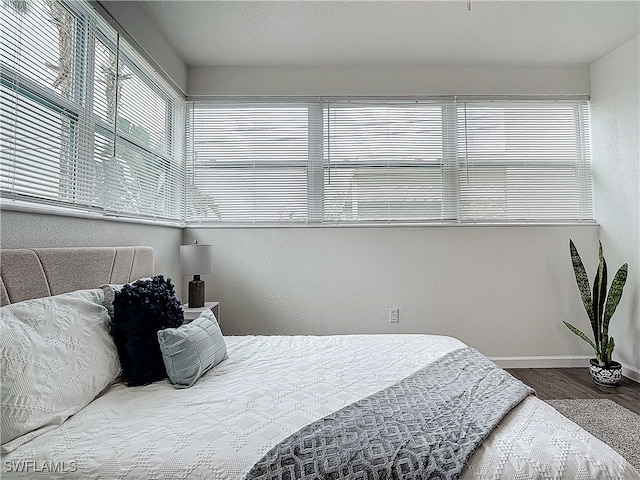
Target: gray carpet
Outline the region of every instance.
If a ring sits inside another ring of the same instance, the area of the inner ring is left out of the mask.
[[[608,399],[570,399],[568,400],[550,400],[546,402],[565,416],[613,448],[638,470],[640,470],[640,416]]]

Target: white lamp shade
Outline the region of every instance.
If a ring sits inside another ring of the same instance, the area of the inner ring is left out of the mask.
[[[180,252],[182,275],[197,275],[213,273],[213,260],[212,262],[213,247],[210,245],[193,244],[191,245],[184,245],[180,246]]]

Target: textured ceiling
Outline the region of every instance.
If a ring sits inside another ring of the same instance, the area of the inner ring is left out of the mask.
[[[471,11],[466,10],[466,0],[430,1],[383,1],[371,0],[349,1],[223,1],[164,0],[166,1],[139,1],[167,40],[189,66],[240,65],[451,64],[511,64],[516,65],[591,64],[640,32],[640,1],[503,1],[471,0]]]

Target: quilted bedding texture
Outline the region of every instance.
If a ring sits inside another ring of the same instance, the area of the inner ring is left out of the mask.
[[[2,457],[2,478],[217,479],[242,480],[254,464],[275,445],[306,425],[397,382],[446,354],[464,347],[464,343],[449,337],[422,335],[360,335],[356,336],[226,337],[229,359],[208,373],[191,389],[174,389],[166,380],[142,387],[115,385],[55,430],[49,431]],[[464,479],[640,479],[640,475],[617,453],[535,397],[529,396],[507,415],[472,456],[462,473]]]

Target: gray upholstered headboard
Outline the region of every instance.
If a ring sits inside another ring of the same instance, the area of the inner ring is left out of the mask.
[[[10,249],[0,250],[0,306],[29,299],[55,295],[81,289],[97,288],[104,283],[125,283],[154,274],[153,247],[133,246],[131,247],[90,247],[56,248]]]

